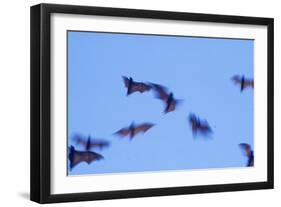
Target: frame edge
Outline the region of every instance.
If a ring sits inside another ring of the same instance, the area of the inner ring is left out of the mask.
[[[40,32],[41,24],[40,20],[41,12],[41,5],[35,5],[30,8],[30,88],[30,135],[30,145],[31,143],[30,152],[30,200],[37,202],[40,202],[41,187],[40,182],[40,120]]]

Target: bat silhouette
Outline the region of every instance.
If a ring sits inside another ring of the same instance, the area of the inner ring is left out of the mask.
[[[247,165],[247,167],[254,166],[254,154],[253,150],[252,150],[250,145],[246,143],[240,143],[239,145],[244,152],[248,159],[247,163],[246,167]]]
[[[84,147],[87,151],[93,148],[97,148],[102,149],[109,146],[110,143],[107,141],[99,139],[94,139],[90,136],[89,135],[87,139],[85,136],[79,134],[75,134],[73,137],[73,139],[76,143],[76,145],[80,145]]]
[[[240,85],[240,91],[242,92],[245,88],[249,87],[254,88],[254,80],[250,79],[246,79],[244,76],[244,75],[241,77],[237,75],[236,75],[232,77],[233,82],[236,84]]]
[[[129,136],[131,140],[135,135],[137,135],[139,133],[144,133],[154,126],[154,124],[149,123],[145,123],[138,125],[136,125],[132,122],[130,126],[128,127],[123,128],[116,132],[115,134],[120,136],[123,137]]]
[[[211,128],[206,120],[202,120],[198,117],[195,114],[191,113],[188,118],[192,129],[193,136],[196,136],[199,131],[201,134],[206,136],[210,134],[211,132],[212,134],[212,130]]]
[[[151,88],[151,86],[142,82],[135,82],[132,77],[128,78],[124,76],[122,76],[124,83],[127,89],[127,96],[135,92],[138,92],[142,93],[146,91],[149,91]]]
[[[151,84],[153,88],[156,93],[156,98],[160,99],[165,103],[165,107],[164,112],[165,113],[171,112],[175,110],[177,105],[180,101],[180,100],[175,99],[173,93],[171,92],[169,93],[167,88],[161,85],[152,83]]]
[[[69,156],[70,165],[70,169],[72,169],[77,165],[82,162],[86,162],[88,165],[92,163],[91,162],[103,159],[103,156],[95,152],[89,151],[77,151],[72,145],[69,150],[70,151]]]

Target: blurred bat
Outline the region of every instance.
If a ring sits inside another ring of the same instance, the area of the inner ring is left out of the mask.
[[[248,159],[246,167],[247,165],[247,167],[254,166],[254,154],[253,150],[252,150],[250,145],[246,143],[243,143],[239,144],[239,145],[247,157]]]
[[[237,75],[236,75],[232,77],[232,81],[236,84],[240,85],[240,91],[242,92],[245,88],[249,87],[254,88],[254,80],[250,79],[246,79],[244,76],[244,75],[241,77]]]
[[[212,129],[211,128],[206,120],[200,120],[200,118],[196,116],[197,115],[191,113],[189,116],[189,120],[192,130],[193,136],[196,136],[199,131],[202,135],[207,135],[211,133],[212,133]]]
[[[154,124],[149,123],[145,123],[138,125],[134,125],[134,123],[130,123],[132,124],[128,127],[123,128],[116,132],[115,134],[116,134],[122,137],[125,137],[129,135],[131,140],[135,135],[137,135],[139,133],[144,133],[154,126]]]
[[[164,100],[165,106],[164,113],[166,113],[171,112],[175,110],[178,103],[180,103],[180,100],[175,99],[172,92],[169,93],[166,87],[162,86],[158,84],[151,83],[151,84],[153,88],[156,93],[156,98],[161,99],[163,102]]]
[[[132,77],[128,78],[124,76],[122,76],[124,83],[127,88],[127,96],[135,92],[139,92],[142,93],[146,91],[149,91],[151,88],[151,86],[147,84],[140,82],[136,82],[131,78]]]
[[[109,146],[110,143],[107,141],[99,139],[94,139],[90,137],[89,135],[87,139],[85,136],[79,134],[75,134],[73,137],[73,139],[76,143],[76,145],[80,145],[86,148],[84,149],[87,150],[87,151],[93,148],[97,148],[102,149]]]
[[[77,165],[82,162],[86,162],[89,165],[91,162],[103,159],[103,156],[95,152],[89,151],[76,151],[74,147],[72,145],[69,149],[70,153],[69,152],[70,169],[71,169]]]

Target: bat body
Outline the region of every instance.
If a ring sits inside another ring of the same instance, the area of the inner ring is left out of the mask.
[[[144,133],[154,126],[154,124],[148,123],[144,123],[139,125],[135,125],[133,122],[129,127],[126,127],[121,129],[114,134],[116,134],[122,137],[124,137],[129,136],[131,140],[135,135],[137,135],[139,133]]]
[[[193,136],[196,136],[198,132],[205,136],[210,134],[212,133],[212,129],[211,128],[206,120],[199,120],[201,119],[194,114],[190,114],[189,116],[189,120],[192,130]]]
[[[142,93],[150,90],[151,88],[151,86],[142,82],[136,82],[131,78],[132,77],[128,78],[124,76],[122,77],[125,85],[126,88],[127,86],[127,96],[135,92],[139,92]]]
[[[171,92],[169,93],[166,87],[162,86],[158,84],[151,83],[151,84],[153,88],[156,93],[156,98],[157,98],[163,101],[165,105],[164,113],[166,113],[171,112],[175,110],[177,105],[180,101],[180,100],[175,99],[173,93]]]
[[[239,145],[244,152],[246,156],[248,158],[247,165],[245,166],[249,167],[254,166],[254,154],[253,150],[252,150],[250,145],[246,143],[243,143],[239,144]]]
[[[69,150],[70,150],[69,157],[68,156],[70,163],[70,169],[72,169],[77,165],[82,162],[86,162],[88,165],[92,163],[93,161],[97,161],[103,159],[103,156],[95,152],[89,151],[77,151],[72,145]]]
[[[86,149],[84,150],[89,150],[93,148],[97,148],[102,149],[109,146],[110,143],[107,141],[100,139],[94,139],[90,137],[92,136],[88,136],[88,138],[82,135],[77,134],[73,136],[73,140],[75,141],[77,145],[80,145],[84,147]]]
[[[233,82],[236,84],[240,85],[240,90],[241,92],[248,87],[250,88],[254,88],[254,80],[250,79],[246,79],[244,76],[244,75],[241,77],[237,75],[236,75],[232,77]]]

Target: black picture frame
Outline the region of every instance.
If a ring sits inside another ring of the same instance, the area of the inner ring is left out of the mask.
[[[203,193],[245,190],[264,189],[271,189],[274,185],[274,161],[273,157],[274,153],[273,141],[274,123],[274,100],[273,102],[274,92],[273,56],[274,48],[274,20],[270,18],[203,14],[161,11],[110,8],[81,6],[46,4],[40,4],[31,7],[31,34],[30,38],[31,46],[31,144],[30,160],[31,162],[30,187],[30,200],[41,203],[80,201],[110,199],[127,198],[153,196],[160,196],[186,194]],[[51,116],[50,112],[51,102],[51,96],[50,83],[51,79],[50,68],[50,31],[51,33],[50,16],[53,13],[59,13],[124,17],[190,21],[199,22],[211,22],[256,25],[263,25],[267,26],[268,41],[267,54],[268,63],[267,68],[268,81],[267,88],[268,97],[267,98],[268,109],[267,125],[268,129],[267,134],[267,182],[255,182],[232,184],[226,184],[195,186],[181,187],[174,187],[146,189],[114,191],[65,194],[50,194],[50,172],[51,168],[50,157],[51,144],[50,142]]]

